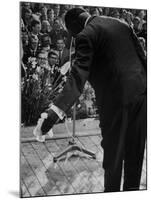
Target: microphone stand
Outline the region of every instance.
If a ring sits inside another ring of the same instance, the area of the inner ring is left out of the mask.
[[[83,147],[76,144],[75,138],[76,136],[77,138],[75,129],[76,113],[76,102],[73,107],[73,131],[72,129],[73,133],[71,137],[71,140],[69,142],[69,146],[63,151],[58,155],[53,158],[53,161],[56,162],[60,159],[62,158],[60,157],[67,155],[69,152],[76,151],[82,152],[90,156],[92,157],[90,158],[96,159],[96,157],[95,153],[92,152],[84,148]],[[71,50],[73,38],[71,39],[70,48],[70,56],[69,60],[71,64]]]

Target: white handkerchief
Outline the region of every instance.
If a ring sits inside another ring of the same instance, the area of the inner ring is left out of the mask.
[[[41,127],[44,120],[45,119],[47,118],[47,113],[42,113],[41,116],[42,117],[38,120],[37,125],[33,131],[33,135],[37,138],[35,139],[40,142],[44,142],[46,137],[46,135],[42,135]],[[49,135],[50,138],[54,137],[53,136],[53,132],[51,128],[47,134]]]
[[[37,141],[42,142],[46,141],[45,140],[45,135],[42,135],[41,128],[42,124],[44,120],[45,119],[40,118],[38,121],[37,125],[33,131],[34,136],[35,136]]]

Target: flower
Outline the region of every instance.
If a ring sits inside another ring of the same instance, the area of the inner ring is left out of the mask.
[[[36,68],[36,63],[37,65],[36,58],[34,57],[29,57],[28,59],[28,63],[32,65],[31,66],[32,68]]]
[[[37,66],[36,70],[39,74],[41,71],[41,70],[40,66]]]
[[[38,80],[38,75],[37,74],[33,74],[32,77],[34,80]]]
[[[67,76],[65,76],[62,78],[65,83],[67,79]]]
[[[62,89],[61,87],[58,91],[58,93],[61,93]]]

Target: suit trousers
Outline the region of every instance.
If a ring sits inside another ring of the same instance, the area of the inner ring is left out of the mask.
[[[119,109],[111,109],[109,114],[109,110],[107,110],[108,115],[100,115],[100,127],[101,125],[101,118],[103,118],[102,135],[103,138],[101,142],[101,146],[103,147],[104,151],[103,165],[104,171],[104,191],[109,192],[120,191],[121,185],[121,181],[122,171],[124,168],[124,180],[123,189],[124,191],[135,190],[139,190],[141,175],[144,153],[147,131],[147,102],[146,93],[138,97],[132,102],[125,106]]]

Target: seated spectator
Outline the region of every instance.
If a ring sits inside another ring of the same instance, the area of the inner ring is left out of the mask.
[[[64,30],[66,30],[65,21],[65,15],[67,11],[64,9],[65,10],[61,10],[63,11],[61,12],[59,20],[60,20],[60,23]]]
[[[25,25],[22,18],[21,17],[20,23],[21,31],[24,32],[26,31],[25,26]]]
[[[84,6],[84,8],[89,14],[90,12],[90,7],[88,6]]]
[[[34,20],[31,22],[31,31],[29,35],[32,36],[37,36],[39,40],[39,47],[41,44],[41,40],[42,34],[40,33],[41,29],[41,25],[40,21]]]
[[[49,70],[51,73],[51,82],[53,86],[55,82],[57,80],[60,73],[59,71],[58,62],[58,58],[59,60],[58,54],[55,50],[51,50],[48,54],[48,64]]]
[[[145,17],[145,13],[144,10],[141,10],[138,14],[139,19],[140,17],[140,22],[138,28],[141,32],[142,28],[142,27],[145,22],[144,17]]]
[[[47,8],[47,12],[50,8],[51,10],[52,4],[48,3],[47,3],[45,3],[45,7]]]
[[[137,14],[137,9],[130,9],[130,11],[133,15],[134,16],[138,15]]]
[[[30,31],[30,27],[32,19],[32,11],[29,9],[25,8],[21,10],[22,22],[23,26],[21,27],[24,27],[24,30],[21,31],[24,31],[29,32]]]
[[[143,49],[145,49],[145,39],[142,37],[140,37],[138,38]]]
[[[51,47],[51,39],[47,33],[46,33],[42,35],[41,40],[41,50],[44,51],[49,52]]]
[[[99,16],[100,14],[98,8],[94,7],[90,7],[89,14],[90,12],[91,16]]]
[[[134,18],[132,13],[131,12],[127,12],[126,16],[126,20],[128,24],[132,27],[133,27],[133,18]]]
[[[99,15],[103,15],[103,9],[100,7],[98,7]]]
[[[119,19],[120,18],[120,14],[118,10],[116,9],[111,12],[111,17],[113,17]]]
[[[68,61],[69,61],[69,48],[68,50],[65,46],[64,39],[62,37],[58,37],[60,38],[57,38],[56,45],[56,49],[58,53],[59,57],[59,67],[60,67]]]
[[[139,40],[142,47],[145,53],[146,56],[146,42],[144,38],[143,37],[139,37]]]
[[[25,48],[24,48],[23,63],[26,64],[28,63],[30,57],[31,58],[35,58],[37,56],[38,44],[38,37],[36,36],[33,36],[29,37],[29,42],[27,47]]]
[[[53,75],[56,69],[58,70],[59,69],[58,66],[58,61],[59,57],[57,51],[53,50],[51,50],[48,54],[48,65],[49,69]]]
[[[22,2],[22,8],[25,9],[31,9],[31,3],[29,2]]]
[[[49,9],[48,11],[47,9],[47,19],[50,25],[51,29],[52,29],[54,22],[54,18],[55,18],[54,14],[54,10],[53,9]]]
[[[41,29],[41,25],[40,21],[34,20],[33,20],[31,24],[31,35],[33,35],[38,36],[40,33]]]
[[[43,20],[41,24],[41,33],[44,34],[45,33],[49,33],[51,28],[50,29],[50,25],[48,21],[47,20]]]
[[[53,9],[54,11],[54,15],[55,19],[59,17],[60,15],[60,5],[58,4],[54,4]]]
[[[41,15],[40,19],[41,21],[46,20],[47,20],[47,8],[44,4],[41,8],[41,12],[40,10]]]
[[[40,21],[40,15],[41,17],[40,13],[38,13],[34,14],[36,13],[32,14],[32,20]]]
[[[69,10],[71,6],[69,5],[61,5],[60,10],[60,16],[64,13],[68,11]]]
[[[40,67],[39,69],[41,73],[45,70],[43,69],[47,69],[48,67],[48,56],[47,52],[43,51],[40,51],[37,56],[37,66]]]
[[[32,9],[33,13],[40,13],[40,8],[41,4],[40,3],[36,3],[32,2],[31,4],[30,2]]]
[[[140,31],[139,30],[140,18],[138,17],[134,17],[133,22],[133,28],[136,34],[137,35],[138,35]]]
[[[143,37],[147,43],[147,23],[145,21],[144,24],[142,26],[142,30],[139,32],[138,37]]]
[[[106,7],[107,8],[103,8],[103,15],[108,16],[110,15],[110,8]]]
[[[122,11],[121,9],[121,13],[120,20],[124,22],[127,22],[127,12],[124,8]]]
[[[144,10],[145,14],[144,19],[146,23],[147,21],[147,10]]]
[[[66,30],[65,30],[61,24],[59,19],[55,19],[54,23],[53,28],[50,33],[49,36],[50,34],[51,41],[55,48],[56,42],[58,37],[63,37],[61,38],[66,39],[68,35]]]
[[[51,82],[53,86],[53,87],[57,87],[60,83],[62,85],[61,87],[63,86],[62,83],[63,85],[66,80],[66,76],[65,74],[63,75],[61,74],[60,69],[58,65],[58,61],[59,57],[57,52],[54,50],[53,50],[49,52],[48,57],[49,69],[51,73],[50,72],[51,78]]]
[[[22,47],[24,51],[25,48],[26,50],[27,45],[28,47],[29,41],[28,34],[26,32],[22,32],[21,35],[22,46],[24,47]]]

